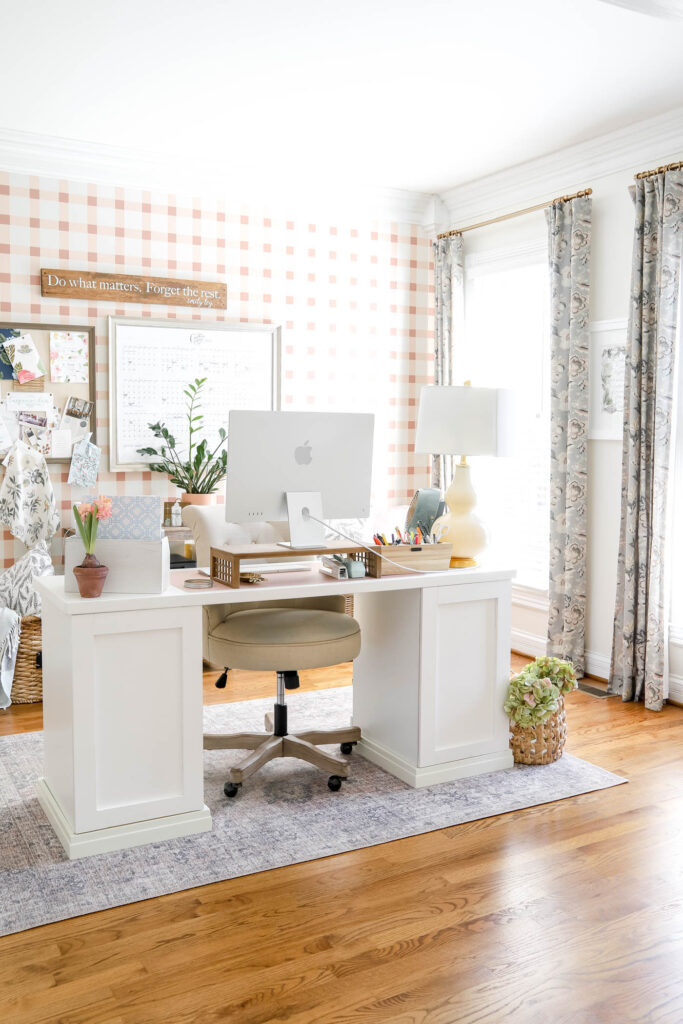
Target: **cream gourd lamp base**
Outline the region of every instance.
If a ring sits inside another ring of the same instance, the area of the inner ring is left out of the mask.
[[[438,541],[451,543],[453,554],[450,561],[450,568],[463,568],[477,566],[477,557],[488,545],[488,533],[485,526],[473,512],[476,502],[476,495],[470,479],[470,467],[467,463],[466,456],[462,456],[455,472],[453,479],[444,496],[449,511],[435,521],[432,528],[432,534]]]
[[[485,526],[473,511],[476,505],[476,495],[470,479],[470,467],[467,462],[467,455],[512,455],[511,425],[512,393],[502,389],[473,388],[467,381],[465,386],[429,386],[422,389],[419,408],[415,450],[422,453],[460,455],[460,461],[444,497],[449,511],[434,522],[431,532],[435,539],[452,544],[451,569],[477,566],[477,556],[487,547],[488,535]]]

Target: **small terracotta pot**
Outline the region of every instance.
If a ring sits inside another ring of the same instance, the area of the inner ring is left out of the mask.
[[[223,496],[216,492],[203,494],[197,493],[183,493],[180,498],[180,502],[181,506],[186,505],[191,505],[208,506],[222,503]]]
[[[108,573],[108,567],[102,565],[94,555],[86,555],[81,565],[74,567],[73,571],[81,598],[96,598],[101,595]]]

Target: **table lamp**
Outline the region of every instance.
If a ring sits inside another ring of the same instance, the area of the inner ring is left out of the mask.
[[[512,454],[512,392],[504,389],[474,388],[467,381],[465,386],[426,386],[421,391],[415,450],[420,453],[460,455],[453,480],[445,493],[448,512],[435,521],[431,533],[441,541],[452,543],[451,568],[475,567],[477,555],[486,548],[488,539],[486,527],[473,513],[476,497],[471,481],[467,456],[489,455],[507,456]]]

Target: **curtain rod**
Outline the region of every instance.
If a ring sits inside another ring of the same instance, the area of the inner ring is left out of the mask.
[[[652,170],[642,172],[634,174],[634,179],[641,179],[672,170],[677,170],[683,168],[683,160],[658,167]]]
[[[549,202],[542,203],[523,209],[506,214],[500,216],[458,229],[454,229],[437,235],[437,239],[449,237],[469,231],[487,226],[533,212],[547,208],[558,202],[566,202],[573,199],[591,195],[592,193],[592,188],[588,188],[569,195],[561,196]]]

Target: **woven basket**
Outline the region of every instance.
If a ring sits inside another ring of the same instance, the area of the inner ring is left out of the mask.
[[[511,730],[510,745],[516,763],[535,765],[543,765],[557,761],[562,755],[567,735],[564,698],[560,696],[558,709],[550,718],[535,727],[523,727],[511,720],[510,724]]]
[[[21,620],[21,631],[11,695],[11,703],[34,703],[42,700],[42,667],[38,667],[38,657],[42,648],[42,625],[40,616],[24,616]]]

